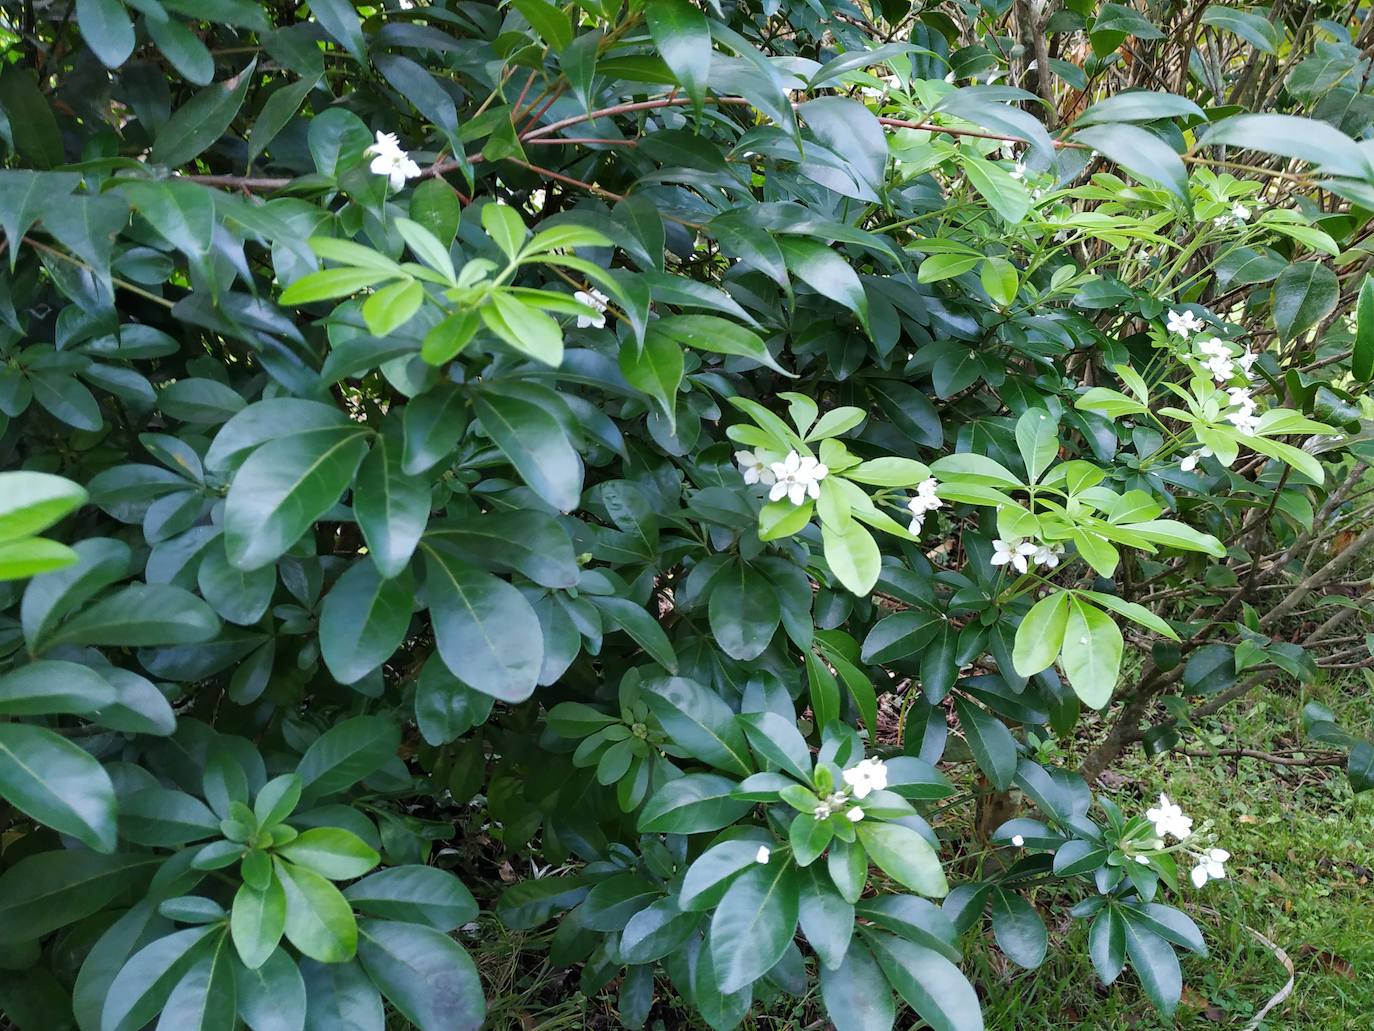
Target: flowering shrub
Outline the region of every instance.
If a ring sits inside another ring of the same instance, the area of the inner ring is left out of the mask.
[[[576,4],[316,0],[298,9],[248,0],[85,0],[11,5],[1,14],[0,405],[9,470],[0,477],[0,927],[0,1006],[18,1028],[476,1029],[487,1013],[474,947],[494,918],[517,930],[556,923],[549,954],[638,1028],[671,990],[713,1028],[736,1027],[755,1004],[814,986],[837,1029],[982,1028],[978,990],[960,966],[968,951],[994,947],[1026,969],[1049,954],[1046,912],[1086,922],[1089,956],[1103,983],[1130,975],[1165,1015],[1179,1003],[1182,952],[1207,953],[1186,897],[1227,876],[1227,847],[1178,800],[1094,794],[1095,778],[1131,745],[1165,754],[1259,680],[1369,664],[1368,646],[1333,634],[1363,603],[1331,588],[1374,536],[1363,499],[1374,357],[1374,284],[1364,276],[1374,173],[1365,144],[1374,115],[1353,30],[1297,12],[1038,5]],[[1374,787],[1374,745],[1309,705],[1308,732],[1347,751],[1354,788]]]

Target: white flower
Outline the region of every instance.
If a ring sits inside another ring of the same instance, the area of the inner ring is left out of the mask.
[[[1051,569],[1056,568],[1059,563],[1064,551],[1063,544],[1042,544],[1038,545],[1031,558],[1031,562],[1038,565],[1043,565]]]
[[[1250,410],[1242,410],[1226,415],[1227,420],[1241,433],[1248,435],[1255,435],[1259,428],[1260,419]]]
[[[993,541],[994,554],[990,561],[992,565],[997,566],[1009,564],[1018,572],[1023,574],[1028,571],[1028,559],[1036,553],[1039,547],[1036,543],[1026,541],[1020,538],[1015,538],[1009,541],[998,539]]]
[[[1181,807],[1171,802],[1165,793],[1159,796],[1159,807],[1147,810],[1145,817],[1153,823],[1157,834],[1162,838],[1170,834],[1180,841],[1187,838],[1192,832],[1192,820],[1184,815]]]
[[[1212,457],[1213,453],[1210,448],[1203,446],[1188,455],[1181,461],[1180,466],[1181,471],[1189,472],[1195,469],[1201,459]]]
[[[1208,358],[1215,357],[1230,357],[1229,347],[1217,337],[1210,336],[1208,337],[1198,337],[1194,343],[1199,353]]]
[[[1231,404],[1242,408],[1248,411],[1252,411],[1258,406],[1253,398],[1249,387],[1231,387],[1226,390]]]
[[[744,481],[748,485],[758,484],[771,485],[775,482],[775,476],[770,468],[765,452],[761,449],[750,450],[744,450],[736,452],[734,458],[740,468]]]
[[[403,188],[407,179],[419,177],[422,173],[420,168],[399,145],[397,136],[392,133],[385,133],[378,131],[375,135],[376,142],[365,150],[365,155],[373,155],[373,159],[369,167],[372,174],[388,176],[391,189],[396,190]]]
[[[1021,162],[1016,162],[1011,172],[1009,173],[1011,178],[1020,181],[1025,180],[1027,173],[1027,169],[1025,164]]]
[[[1203,365],[1218,383],[1225,382],[1235,375],[1234,364],[1229,356],[1212,356]]]
[[[918,484],[916,495],[908,499],[906,506],[912,518],[909,530],[913,535],[918,534],[922,527],[924,519],[927,513],[943,507],[943,502],[936,494],[939,483],[934,477],[930,477]]]
[[[1231,207],[1231,215],[1237,222],[1247,222],[1252,214],[1246,206],[1238,202]]]
[[[1251,375],[1251,369],[1253,365],[1258,359],[1259,355],[1247,349],[1240,356],[1235,359],[1235,363],[1239,366],[1244,374],[1248,377]]]
[[[576,301],[596,310],[596,314],[590,315],[579,314],[576,318],[577,328],[605,328],[605,312],[608,306],[609,297],[594,289],[590,291],[578,291],[573,295]]]
[[[881,760],[874,758],[867,758],[842,773],[843,782],[850,787],[855,798],[863,799],[874,790],[882,790],[887,787],[888,777],[885,765]]]
[[[1024,846],[1025,840],[1023,836],[1018,833],[1011,838],[1012,845],[1019,848]]]
[[[1223,849],[1214,848],[1199,857],[1198,863],[1192,870],[1190,876],[1195,887],[1201,889],[1210,880],[1219,880],[1227,878],[1224,865],[1231,857],[1230,853]]]
[[[759,864],[764,865],[770,861],[771,855],[771,851],[766,845],[761,845],[757,851],[755,857],[755,862]]]
[[[1204,328],[1204,323],[1196,314],[1190,311],[1170,310],[1166,320],[1166,328],[1168,332],[1176,334],[1186,338],[1191,334],[1199,332]]]
[[[859,806],[854,806],[846,812],[846,817],[850,822],[855,823],[862,821],[865,815],[863,810]]]
[[[794,505],[802,505],[807,498],[816,499],[820,497],[820,483],[828,473],[828,467],[811,456],[803,456],[792,450],[783,461],[771,463],[771,470],[776,479],[769,493],[769,501],[777,501],[786,496]]]

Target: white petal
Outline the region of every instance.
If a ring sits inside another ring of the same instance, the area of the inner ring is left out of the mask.
[[[793,480],[786,489],[789,500],[795,505],[801,506],[806,499],[807,485],[799,481]]]
[[[1208,873],[1201,864],[1193,868],[1190,874],[1191,881],[1196,888],[1200,889],[1205,886],[1208,879]]]
[[[769,493],[769,500],[773,502],[778,501],[787,495],[788,489],[788,481],[778,480],[773,485]]]

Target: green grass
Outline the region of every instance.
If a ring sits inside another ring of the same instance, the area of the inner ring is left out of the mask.
[[[1050,958],[1035,972],[1011,967],[991,944],[991,935],[969,937],[964,968],[980,987],[988,1031],[1076,1028],[1092,1029],[1243,1028],[1289,977],[1279,960],[1245,930],[1252,927],[1286,951],[1295,966],[1295,990],[1261,1025],[1267,1031],[1371,1031],[1374,1019],[1374,792],[1354,797],[1340,768],[1279,767],[1251,758],[1186,757],[1176,753],[1152,761],[1135,752],[1118,766],[1104,791],[1128,812],[1139,812],[1163,789],[1199,823],[1212,820],[1219,844],[1231,851],[1230,879],[1195,892],[1188,884],[1176,900],[1202,927],[1211,955],[1183,958],[1185,996],[1173,1024],[1157,1018],[1128,971],[1110,988],[1098,984],[1086,954],[1086,926],[1066,917],[1075,898],[1041,889],[1034,899],[1051,930]],[[481,934],[470,940],[488,985],[491,1028],[529,1031],[617,1027],[614,987],[589,998],[579,991],[578,972],[553,968],[544,957],[551,932],[505,933],[494,919],[485,919]],[[1296,714],[1304,701],[1317,700],[1331,706],[1351,729],[1374,726],[1374,692],[1354,677],[1309,690],[1301,700],[1283,690],[1259,691],[1207,723],[1186,747],[1191,751],[1237,747],[1289,753],[1304,746]],[[744,1025],[750,1031],[818,1031],[829,1027],[814,992],[803,999],[782,998],[756,1008]],[[677,1000],[665,979],[659,979],[657,1003],[647,1027],[670,1031],[704,1028]]]

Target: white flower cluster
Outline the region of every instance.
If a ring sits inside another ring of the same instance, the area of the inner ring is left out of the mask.
[[[774,481],[769,493],[769,501],[778,501],[785,497],[794,505],[802,505],[807,498],[818,499],[820,495],[820,483],[828,474],[828,467],[811,456],[803,456],[792,450],[782,462],[772,462],[770,468]]]
[[[1166,794],[1161,793],[1158,806],[1147,810],[1145,817],[1153,823],[1155,832],[1162,839],[1170,835],[1180,842],[1192,836],[1193,820],[1184,814],[1180,806],[1170,801]],[[1210,880],[1221,880],[1226,878],[1225,864],[1232,856],[1224,849],[1214,847],[1203,851],[1188,851],[1197,861],[1190,873],[1190,878],[1196,888],[1201,889]],[[1139,856],[1136,861],[1146,861],[1144,856]]]
[[[920,534],[926,514],[942,507],[943,503],[936,494],[939,484],[935,477],[930,477],[917,485],[917,494],[909,499],[906,506],[912,518],[909,527],[909,532],[914,535]]]
[[[1253,366],[1259,357],[1257,353],[1242,347],[1237,354],[1236,346],[1213,336],[1197,336],[1193,343],[1200,364],[1217,384],[1226,386],[1229,403],[1225,418],[1240,432],[1247,435],[1257,434],[1259,426],[1258,407],[1249,384]],[[1191,335],[1201,333],[1205,326],[1201,319],[1190,311],[1169,310],[1165,329],[1187,340]],[[1187,472],[1196,468],[1200,460],[1212,456],[1212,449],[1203,446],[1181,459],[1180,470]],[[1242,386],[1231,385],[1238,375],[1248,381]]]
[[[576,328],[605,328],[605,313],[608,307],[609,297],[597,290],[593,289],[589,291],[577,291],[574,295],[574,300],[596,310],[596,314],[592,315],[580,314],[576,316]]]
[[[1195,887],[1201,889],[1210,880],[1221,880],[1226,878],[1226,872],[1223,864],[1231,858],[1230,853],[1220,848],[1211,848],[1207,852],[1196,854],[1198,861],[1190,873],[1190,877]]]
[[[1172,836],[1181,841],[1191,835],[1193,821],[1183,813],[1181,807],[1169,800],[1166,794],[1160,793],[1158,807],[1147,810],[1146,817],[1154,826],[1156,834],[1161,838]]]
[[[1186,340],[1191,334],[1199,332],[1205,328],[1205,324],[1195,313],[1185,310],[1175,310],[1171,309],[1166,319],[1166,329],[1169,333],[1179,335]]]
[[[993,541],[994,553],[990,561],[992,566],[1010,565],[1019,573],[1027,573],[1031,565],[1042,565],[1050,569],[1057,567],[1064,552],[1063,544],[1050,544],[1027,540],[1023,538],[1014,538],[1009,540],[997,539]]]
[[[1238,202],[1232,206],[1229,214],[1224,214],[1213,218],[1213,224],[1220,228],[1247,223],[1251,216],[1251,211],[1244,205]]]
[[[875,758],[867,758],[843,772],[842,779],[857,799],[865,799],[873,790],[884,790],[888,783],[888,775],[884,762]]]
[[[403,188],[407,179],[419,177],[422,173],[420,168],[399,145],[398,137],[392,133],[385,133],[378,131],[375,135],[375,143],[366,148],[363,154],[374,156],[369,168],[372,174],[387,176],[391,190],[398,190]]]
[[[857,823],[865,818],[864,810],[859,805],[851,805],[851,800],[861,800],[869,796],[873,791],[886,789],[888,782],[888,775],[884,762],[875,758],[867,758],[843,772],[844,789],[829,794],[814,808],[813,815],[818,819],[826,819],[841,811],[850,822]]]

